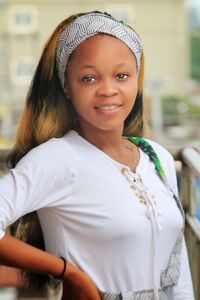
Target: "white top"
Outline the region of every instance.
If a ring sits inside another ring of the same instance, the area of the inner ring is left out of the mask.
[[[33,149],[6,175],[0,179],[0,238],[3,237],[5,228],[26,213],[37,210],[44,235],[46,250],[56,255],[63,256],[69,261],[83,270],[91,277],[101,291],[112,292],[123,292],[145,290],[154,288],[155,282],[158,287],[160,271],[167,269],[170,255],[183,224],[183,219],[175,201],[158,176],[154,166],[147,155],[140,150],[140,160],[135,173],[131,172],[129,168],[117,162],[72,130],[62,138],[52,139]],[[155,244],[152,243],[152,225],[147,214],[147,204],[140,203],[137,190],[130,188],[130,182],[121,172],[123,166],[138,185],[138,190],[143,188],[148,191],[156,203],[155,208],[157,227]],[[175,300],[193,300],[192,287],[186,249],[184,243],[181,260],[181,273],[178,285],[175,289]],[[163,166],[169,183],[173,190],[177,191],[175,170],[173,158],[166,150],[154,142],[148,140],[155,150]],[[156,268],[153,263],[156,258]],[[154,269],[155,276],[151,275]]]

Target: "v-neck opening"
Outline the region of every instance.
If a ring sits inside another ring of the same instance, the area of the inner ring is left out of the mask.
[[[131,172],[134,174],[138,174],[138,169],[140,169],[142,164],[142,155],[144,154],[142,150],[138,147],[139,153],[139,160],[135,168],[135,171],[132,171],[130,167],[125,164],[123,164],[114,159],[103,151],[93,144],[80,135],[76,130],[72,130],[69,132],[69,136],[72,132],[73,135],[76,135],[80,139],[86,144],[98,152],[103,156],[112,162],[116,165],[117,165],[122,168],[126,168]]]

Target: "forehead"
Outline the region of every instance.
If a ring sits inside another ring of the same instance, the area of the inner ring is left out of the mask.
[[[117,57],[121,58],[121,60],[132,60],[135,64],[135,56],[131,50],[124,42],[117,38],[111,35],[105,34],[100,33],[88,38],[79,45],[72,53],[70,59],[74,60],[75,59],[81,60],[86,59],[94,59],[98,57],[102,57],[107,56],[107,57],[112,56],[113,58],[112,60]]]

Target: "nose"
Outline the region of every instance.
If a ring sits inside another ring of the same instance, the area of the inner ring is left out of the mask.
[[[117,88],[112,80],[106,79],[104,79],[104,81],[103,79],[99,85],[97,92],[97,96],[111,97],[112,96],[116,95],[118,92]]]

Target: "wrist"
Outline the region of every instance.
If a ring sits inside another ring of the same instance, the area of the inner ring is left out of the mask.
[[[60,257],[59,257],[61,261],[62,259],[62,264],[63,264],[62,268],[59,274],[54,275],[54,278],[57,279],[62,279],[66,271],[67,265],[66,259],[64,257]]]
[[[81,270],[74,266],[73,264],[69,263],[68,262],[66,271],[64,275],[65,280],[67,280],[67,281],[72,283],[77,281],[78,280],[79,280],[81,272],[82,274]]]

